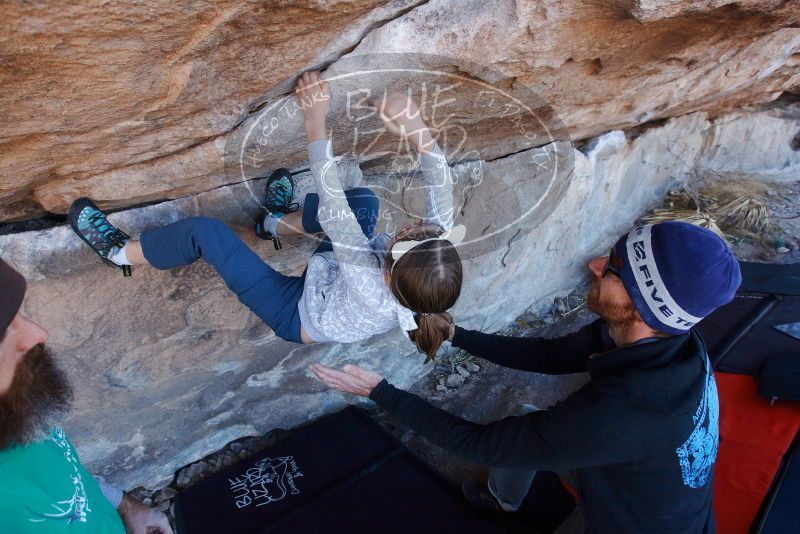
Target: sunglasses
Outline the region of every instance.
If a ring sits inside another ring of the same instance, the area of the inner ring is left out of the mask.
[[[619,271],[614,265],[616,259],[615,250],[616,249],[612,248],[608,257],[607,261],[604,266],[602,272],[601,277],[604,279],[609,272],[621,280],[621,276]]]

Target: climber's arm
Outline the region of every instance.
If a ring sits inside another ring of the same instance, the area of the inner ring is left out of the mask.
[[[295,93],[296,98],[302,109],[307,140],[309,144],[321,140],[327,140],[326,118],[330,109],[330,89],[328,83],[320,78],[317,71],[309,71],[303,73],[298,81]]]

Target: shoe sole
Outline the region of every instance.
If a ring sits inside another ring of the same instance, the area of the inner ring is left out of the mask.
[[[262,203],[262,206],[266,208],[267,198],[267,192],[271,183],[283,177],[286,177],[291,185],[292,191],[292,196],[294,195],[295,183],[293,178],[289,170],[285,168],[279,168],[272,173],[267,180],[265,191]]]

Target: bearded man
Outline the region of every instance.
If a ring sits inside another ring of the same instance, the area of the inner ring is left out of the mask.
[[[97,533],[173,534],[165,515],[140,503],[125,493],[102,481],[95,480],[81,464],[76,451],[58,424],[68,411],[72,395],[71,387],[45,346],[47,331],[20,311],[26,289],[26,282],[22,275],[0,258],[0,532]]]
[[[718,444],[718,397],[713,373],[704,342],[693,326],[716,308],[730,301],[742,281],[738,263],[725,243],[711,231],[684,223],[669,222],[638,227],[619,239],[608,256],[594,258],[587,264],[593,280],[587,304],[601,319],[570,335],[558,339],[514,338],[454,328],[452,343],[472,354],[507,367],[546,374],[589,372],[590,382],[553,407],[483,425],[472,423],[433,407],[423,399],[393,387],[375,373],[347,365],[341,371],[317,364],[310,366],[317,377],[333,389],[370,397],[400,422],[441,447],[455,452],[474,462],[491,465],[489,481],[468,481],[463,487],[466,498],[476,506],[514,512],[524,500],[536,470],[556,471],[578,494],[578,506],[557,532],[714,532],[712,505],[713,470]]]

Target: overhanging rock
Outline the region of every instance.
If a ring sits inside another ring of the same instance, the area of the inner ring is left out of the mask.
[[[17,3],[6,6],[0,24],[0,50],[3,58],[0,137],[0,221],[28,219],[50,213],[64,213],[75,196],[92,196],[104,206],[123,207],[199,193],[230,183],[222,163],[228,136],[239,133],[245,120],[290,91],[298,73],[311,68],[335,69],[354,56],[389,52],[446,56],[452,59],[433,65],[438,70],[453,71],[501,86],[527,85],[555,108],[574,139],[586,139],[610,131],[699,111],[717,114],[745,105],[769,101],[800,86],[800,30],[797,26],[800,2],[781,0],[645,0],[544,2],[499,0],[359,0],[286,0],[278,6],[244,1],[149,0],[141,3],[81,3],[55,10],[45,4]],[[282,144],[270,148],[268,159],[293,168],[303,163],[302,123],[298,116],[284,126]],[[498,151],[509,143],[508,129],[488,122],[470,131],[471,138],[484,149]]]

